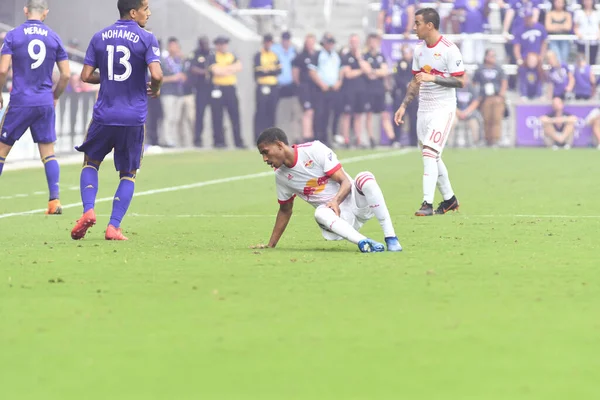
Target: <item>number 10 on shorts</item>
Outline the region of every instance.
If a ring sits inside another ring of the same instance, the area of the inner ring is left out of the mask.
[[[429,138],[429,142],[430,141],[436,144],[437,144],[441,143],[442,139],[442,133],[441,131],[437,131],[434,129],[433,129]]]

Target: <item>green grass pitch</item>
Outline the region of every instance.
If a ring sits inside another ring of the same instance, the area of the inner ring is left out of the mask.
[[[44,208],[47,200],[43,169],[4,171],[0,185],[0,399],[125,400],[172,399],[479,399],[600,399],[600,275],[599,152],[589,150],[551,152],[543,149],[509,150],[446,151],[445,158],[462,209],[457,214],[420,219],[412,216],[421,201],[422,160],[418,152],[396,152],[385,157],[347,163],[344,168],[352,175],[365,170],[373,171],[385,194],[404,251],[399,254],[360,254],[355,246],[345,242],[324,242],[313,219],[311,207],[297,199],[293,218],[277,249],[255,250],[249,246],[268,242],[277,208],[274,179],[266,175],[223,182],[219,180],[268,171],[257,152],[199,152],[146,157],[135,190],[146,195],[135,198],[122,226],[130,241],[117,243],[102,240],[112,202],[97,204],[98,223],[83,241],[71,241],[69,231],[82,211],[77,205],[66,209],[63,216],[3,215]],[[62,201],[64,205],[79,203],[79,165],[62,167]],[[111,198],[118,182],[111,161],[101,168],[99,198]],[[383,240],[378,223],[371,220],[362,230],[370,237]],[[343,160],[372,153],[368,152],[339,152]]]

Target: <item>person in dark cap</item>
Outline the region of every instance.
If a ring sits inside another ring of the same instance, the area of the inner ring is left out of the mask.
[[[223,123],[224,109],[226,108],[231,122],[235,146],[242,149],[245,147],[241,137],[241,128],[239,108],[239,103],[236,89],[237,79],[237,75],[242,69],[242,65],[240,61],[233,53],[228,50],[229,39],[224,36],[219,36],[214,39],[215,50],[209,57],[209,65],[208,69],[211,75],[212,88],[211,91],[211,111],[213,128],[214,146],[218,148],[226,148]]]
[[[275,126],[275,116],[277,108],[278,96],[279,91],[278,84],[278,76],[281,72],[281,65],[277,56],[271,49],[273,42],[273,36],[270,34],[266,34],[263,39],[263,48],[254,56],[254,75],[256,83],[256,108],[254,118],[254,131],[255,139],[257,139],[261,132],[270,127]]]
[[[198,39],[198,46],[190,57],[191,64],[189,73],[191,78],[190,80],[195,89],[195,118],[194,147],[203,147],[202,136],[204,125],[204,116],[206,108],[210,104],[211,85],[208,72],[208,65],[210,52],[209,39],[205,35]]]
[[[315,138],[327,145],[329,144],[329,122],[332,114],[339,102],[339,92],[342,85],[343,77],[343,72],[341,69],[341,59],[339,55],[335,50],[335,38],[330,34],[325,34],[321,42],[323,49],[317,53],[313,57],[309,66],[310,76],[314,84],[314,97],[313,97],[315,112],[314,128]]]

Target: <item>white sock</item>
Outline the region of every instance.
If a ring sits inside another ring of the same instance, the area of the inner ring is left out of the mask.
[[[347,222],[335,214],[333,210],[324,206],[319,206],[315,211],[315,221],[322,227],[330,231],[355,244],[358,244],[361,240],[366,239],[366,236],[362,235]]]
[[[448,200],[452,198],[454,194],[449,178],[448,171],[440,155],[437,159],[438,174],[437,183],[438,188],[443,197],[443,200]]]
[[[384,233],[384,237],[395,237],[396,235],[392,222],[390,214],[388,209],[381,189],[376,181],[374,176],[369,172],[364,172],[357,175],[355,182],[355,184],[358,190],[363,193],[368,205],[375,215],[379,222]],[[359,192],[358,196],[362,196]]]
[[[433,204],[437,179],[438,179],[438,173],[437,152],[427,148],[422,151],[424,167],[423,183],[423,187],[424,201],[430,204]]]

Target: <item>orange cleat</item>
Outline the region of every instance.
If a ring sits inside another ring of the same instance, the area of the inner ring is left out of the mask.
[[[71,236],[73,240],[78,240],[83,239],[88,229],[93,226],[96,222],[96,218],[94,210],[90,209],[85,213],[83,215],[77,222],[75,226],[71,232]]]
[[[122,230],[121,228],[117,228],[112,225],[109,224],[106,230],[105,237],[106,241],[107,240],[125,241],[129,239],[122,234]]]
[[[56,199],[55,200],[51,200],[48,204],[48,208],[45,212],[46,215],[58,215],[62,214],[62,207],[60,201],[61,200]]]

